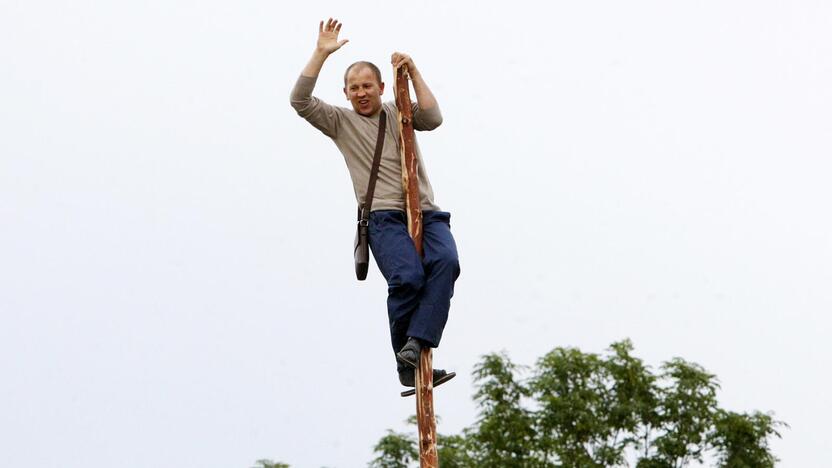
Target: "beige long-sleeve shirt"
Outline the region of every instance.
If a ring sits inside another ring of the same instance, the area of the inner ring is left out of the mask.
[[[327,136],[331,138],[344,157],[351,177],[357,202],[362,206],[366,194],[378,132],[378,117],[365,117],[351,109],[330,105],[311,95],[317,79],[300,75],[292,91],[290,99],[292,106],[298,114]],[[373,198],[372,210],[405,210],[405,200],[402,184],[400,146],[398,134],[397,109],[395,102],[384,102],[382,106],[386,112],[386,132],[379,171]],[[416,143],[415,150],[418,162],[418,176],[422,210],[440,210],[434,202],[434,194],[426,173],[424,161]],[[442,123],[442,117],[438,107],[425,110],[420,109],[417,103],[413,103],[413,125],[415,130],[424,131],[434,129]]]

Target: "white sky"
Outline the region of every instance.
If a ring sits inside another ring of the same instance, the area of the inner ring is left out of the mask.
[[[333,104],[348,105],[340,91],[343,69],[357,59],[376,61],[388,80],[390,52],[410,52],[439,99],[445,122],[436,132],[418,135],[439,205],[451,212],[463,268],[437,364],[461,375],[436,394],[441,433],[455,433],[475,420],[470,372],[481,354],[505,349],[517,363],[528,364],[557,345],[601,353],[611,342],[630,336],[640,357],[655,366],[677,355],[700,364],[720,376],[722,406],[736,411],[771,410],[792,426],[774,446],[784,468],[821,467],[828,456],[832,258],[829,180],[832,166],[832,3],[817,1],[410,2],[144,1],[0,1],[0,429],[0,467],[249,468],[258,457],[282,460],[297,468],[364,466],[386,428],[403,429],[413,401],[399,398],[386,322],[386,286],[374,266],[366,283],[354,281],[351,254],[355,202],[344,162],[332,143],[293,113],[287,95],[314,46],[318,20],[334,15],[344,22],[342,36],[352,40],[326,63],[315,94]]]

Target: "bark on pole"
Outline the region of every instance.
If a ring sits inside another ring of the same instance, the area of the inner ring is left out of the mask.
[[[408,225],[408,229],[420,256],[422,255],[422,218],[417,167],[418,163],[415,153],[415,139],[412,118],[412,111],[409,90],[409,78],[406,65],[396,70],[396,102],[398,110],[398,118],[400,133],[400,143],[402,174],[402,180],[406,201]]]
[[[409,89],[409,79],[406,65],[395,69],[395,93],[400,133],[400,140],[402,179],[406,201],[406,208],[409,232],[419,255],[423,256],[422,243],[422,214],[417,172],[418,164],[415,152],[414,131],[412,120],[412,110]],[[419,437],[420,468],[438,468],[439,464],[436,443],[436,429],[433,405],[433,388],[432,351],[430,347],[422,349],[419,365],[415,372],[417,418]]]

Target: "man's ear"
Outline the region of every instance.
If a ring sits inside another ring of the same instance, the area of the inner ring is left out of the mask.
[[[380,90],[379,95],[381,95],[383,94],[385,85],[384,82],[381,82],[380,85]]]
[[[345,88],[344,86],[343,91],[345,96],[348,101],[350,100],[349,97],[347,90],[346,86]]]

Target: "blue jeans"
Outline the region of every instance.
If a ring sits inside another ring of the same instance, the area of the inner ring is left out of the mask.
[[[377,265],[388,284],[388,315],[393,349],[396,353],[403,347],[409,337],[419,338],[433,347],[438,347],[447,320],[454,284],[460,273],[456,244],[450,230],[450,213],[439,211],[423,211],[423,258],[419,258],[407,229],[406,213],[395,210],[380,210],[371,213],[369,223],[369,244]]]

